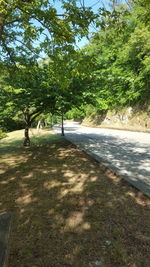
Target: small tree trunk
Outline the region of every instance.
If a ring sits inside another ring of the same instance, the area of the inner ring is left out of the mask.
[[[30,146],[30,142],[29,133],[29,126],[26,126],[25,129],[25,137],[23,145],[26,146]]]
[[[66,135],[64,133],[64,124],[63,113],[62,116],[62,123],[61,132],[61,136],[62,136]]]
[[[41,118],[38,122],[37,127],[38,132],[41,127]]]
[[[53,123],[53,116],[51,116],[50,119],[50,126],[52,129]]]

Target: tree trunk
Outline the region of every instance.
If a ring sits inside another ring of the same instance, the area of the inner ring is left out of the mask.
[[[38,122],[37,127],[37,131],[38,129],[38,132],[41,127],[41,117],[40,120]]]
[[[64,124],[63,113],[62,116],[62,123],[61,132],[61,136],[62,136],[66,135],[64,133]]]
[[[23,144],[25,146],[30,146],[29,130],[31,127],[32,123],[35,119],[35,118],[41,114],[41,111],[37,111],[30,113],[29,114],[29,109],[27,108],[24,114],[25,116],[25,121],[26,125],[25,130],[25,134],[24,132],[25,138]]]
[[[42,116],[39,120],[37,126],[37,130],[44,128],[46,124],[45,121],[44,117]]]
[[[25,129],[25,137],[23,145],[26,146],[30,146],[30,142],[29,133],[29,126],[26,126]]]
[[[50,128],[52,128],[53,124],[53,116],[51,116],[50,119]]]

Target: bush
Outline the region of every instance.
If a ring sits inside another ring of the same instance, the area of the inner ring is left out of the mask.
[[[25,125],[24,121],[17,119],[13,119],[9,117],[7,118],[3,118],[3,120],[1,122],[1,127],[3,131],[7,132],[11,132],[11,131],[23,129]]]
[[[91,104],[87,105],[85,108],[86,116],[87,118],[91,117],[95,117],[97,114],[97,108],[95,107]]]
[[[84,111],[77,108],[72,108],[71,110],[66,113],[66,119],[80,119],[80,120],[84,118],[85,116],[85,115]]]

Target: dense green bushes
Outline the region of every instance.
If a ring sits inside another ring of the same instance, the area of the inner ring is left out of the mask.
[[[83,119],[85,117],[85,113],[83,109],[72,108],[68,113],[67,111],[65,118],[68,119]]]
[[[25,123],[23,121],[17,120],[10,118],[6,119],[8,120],[3,120],[3,122],[1,122],[1,126],[4,131],[7,132],[13,131],[16,130],[23,129],[25,125]]]

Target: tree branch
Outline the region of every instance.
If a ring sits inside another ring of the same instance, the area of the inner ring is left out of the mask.
[[[1,38],[1,40],[5,49],[11,60],[14,65],[16,66],[16,64],[13,56],[10,50],[10,49],[6,44],[3,38]]]
[[[5,22],[5,25],[9,25],[14,23],[17,22],[22,22],[24,20],[17,18],[19,19],[15,19],[11,21]]]
[[[31,113],[30,112],[30,116],[32,116],[37,113],[42,113],[43,109],[38,109],[36,110]]]
[[[30,122],[32,123],[36,117],[38,117],[42,112],[43,111],[39,111],[38,113],[33,116]],[[31,114],[30,115],[31,117]]]

